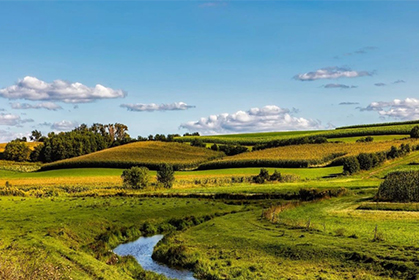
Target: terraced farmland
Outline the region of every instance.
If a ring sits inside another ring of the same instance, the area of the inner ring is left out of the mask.
[[[197,167],[201,163],[221,157],[223,153],[217,152],[207,149],[193,147],[188,144],[160,142],[151,142],[147,141],[134,143],[108,149],[101,151],[78,157],[59,161],[44,165],[41,170],[66,168],[99,167],[127,168],[133,166],[146,166],[151,169],[157,169],[160,164],[165,163],[172,164],[175,169],[185,169]]]
[[[301,131],[275,132],[257,133],[210,136],[199,136],[199,139],[206,143],[228,144],[235,143],[246,145],[253,145],[265,143],[271,141],[284,140],[294,138],[298,138],[314,136],[324,137],[329,139],[345,137],[359,137],[381,135],[409,135],[412,128],[418,124],[414,123],[407,123],[409,124],[371,126],[351,128],[347,128],[332,130]],[[188,137],[181,137],[175,138],[176,141],[181,142],[190,142],[198,136],[186,136]]]
[[[370,153],[390,150],[391,146],[399,147],[401,144],[418,145],[419,140],[407,139],[405,140],[400,140],[381,142],[353,143],[335,143],[313,144],[287,146],[262,150],[253,152],[244,153],[230,157],[215,160],[200,166],[201,169],[227,168],[240,167],[305,167],[322,164],[344,156],[355,156],[361,153]]]

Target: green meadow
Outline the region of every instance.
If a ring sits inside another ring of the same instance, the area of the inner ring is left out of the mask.
[[[393,159],[389,158],[374,168],[345,175],[343,165],[305,168],[266,168],[269,175],[280,171],[281,180],[258,183],[253,178],[260,173],[262,167],[224,168],[220,169],[175,171],[175,180],[172,188],[166,189],[157,184],[155,171],[150,171],[151,181],[145,189],[133,189],[122,184],[121,174],[124,168],[84,167],[89,162],[123,162],[122,154],[131,154],[132,160],[157,164],[168,158],[174,163],[207,162],[219,157],[229,160],[227,156],[201,148],[190,148],[188,143],[156,143],[131,144],[64,161],[57,169],[45,170],[40,163],[21,163],[1,161],[0,180],[0,279],[166,279],[165,277],[143,269],[132,257],[119,257],[111,251],[118,245],[145,236],[160,234],[166,235],[155,248],[153,258],[167,265],[191,270],[198,279],[417,279],[419,272],[417,249],[419,209],[418,203],[377,202],[375,196],[380,185],[391,172],[405,170],[419,170],[419,151],[414,150]],[[372,151],[415,141],[400,140],[407,137],[405,124],[392,128],[387,126],[352,128],[369,134],[332,139],[346,143],[333,143],[334,149],[344,148],[354,155],[365,150],[356,150],[356,140],[370,134],[371,130],[390,131],[389,135],[373,135]],[[302,135],[332,133],[323,131],[229,135],[221,138],[254,140],[273,137],[296,137]],[[319,153],[316,143],[276,149],[277,157],[287,158],[293,155],[284,150],[314,156]],[[242,157],[250,157],[260,154],[260,159],[276,157],[269,149],[258,153],[248,152]],[[170,147],[176,147],[176,154],[166,155]],[[63,168],[74,163],[74,168]],[[402,134],[393,133],[401,128]]]

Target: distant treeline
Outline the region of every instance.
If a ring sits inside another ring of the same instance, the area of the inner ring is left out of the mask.
[[[374,124],[366,124],[356,125],[337,127],[336,130],[344,129],[361,128],[372,127],[391,126],[406,125],[415,124],[419,124],[419,120],[413,120],[413,121],[395,122],[382,123]]]

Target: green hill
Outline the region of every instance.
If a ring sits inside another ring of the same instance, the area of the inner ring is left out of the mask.
[[[223,153],[217,152],[207,149],[193,147],[186,144],[167,142],[148,141],[146,142],[138,142],[124,145],[77,157],[46,164],[40,169],[45,170],[68,168],[99,167],[127,168],[133,166],[146,166],[151,169],[157,169],[160,164],[164,163],[168,163],[173,165],[176,170],[185,169],[197,167],[201,163],[221,157]]]

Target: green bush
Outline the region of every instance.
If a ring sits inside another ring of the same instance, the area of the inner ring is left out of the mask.
[[[360,169],[364,170],[368,170],[372,168],[374,165],[373,154],[362,153],[358,155],[357,159],[359,163]]]
[[[343,163],[343,170],[345,174],[352,174],[357,172],[360,171],[360,165],[358,159],[355,157],[348,157],[347,159],[346,157]]]
[[[166,163],[164,164],[162,164],[157,172],[157,181],[162,184],[165,188],[171,188],[173,185],[175,179],[174,175],[174,171],[173,166]]]
[[[413,127],[410,133],[410,137],[413,138],[419,138],[419,125],[418,127],[417,125]]]
[[[122,177],[124,186],[132,188],[139,189],[147,187],[149,183],[150,177],[149,173],[149,169],[145,167],[132,167],[132,168],[124,170],[121,176]]]
[[[387,175],[385,180],[380,186],[376,198],[380,201],[403,202],[419,202],[419,171],[397,171],[399,172],[394,172]]]

